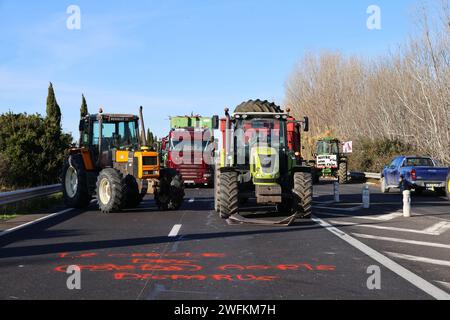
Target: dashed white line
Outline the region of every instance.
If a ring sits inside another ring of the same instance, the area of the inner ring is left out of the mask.
[[[351,234],[359,238],[370,239],[376,240],[393,242],[400,243],[404,243],[416,245],[434,247],[439,248],[450,249],[450,245],[446,244],[429,242],[411,240],[396,238],[387,237],[383,237],[371,235],[355,233]]]
[[[182,226],[181,224],[176,224],[178,225],[174,225],[171,231],[168,236],[169,237],[177,237],[180,230]]]
[[[313,216],[312,220],[338,237],[351,245],[370,257],[418,288],[438,300],[450,300],[450,294],[403,267],[389,258],[366,245],[342,231],[323,220]]]
[[[422,257],[398,253],[388,252],[384,252],[387,254],[395,258],[412,261],[425,263],[439,265],[446,266],[450,266],[450,261],[444,260],[440,260]]]

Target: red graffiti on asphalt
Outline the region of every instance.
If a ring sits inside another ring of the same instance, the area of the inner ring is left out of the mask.
[[[224,253],[193,253],[189,252],[179,253],[106,253],[87,252],[75,255],[68,253],[60,253],[58,257],[71,263],[58,266],[53,270],[65,273],[69,265],[73,265],[75,260],[86,260],[97,258],[107,258],[116,262],[101,264],[77,264],[82,271],[95,272],[112,272],[114,280],[186,280],[205,281],[209,280],[216,281],[262,281],[266,282],[276,280],[280,278],[279,274],[287,272],[313,272],[336,271],[336,266],[328,265],[304,263],[285,264],[263,265],[223,264],[220,260],[228,257]],[[274,273],[279,275],[257,274],[262,273]],[[211,261],[213,266],[209,263],[205,267],[205,262]],[[204,272],[208,269],[213,272]],[[125,264],[120,262],[126,260]]]

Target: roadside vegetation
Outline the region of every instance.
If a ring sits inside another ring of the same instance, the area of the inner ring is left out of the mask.
[[[0,221],[4,220],[3,221],[15,218],[20,215],[33,214],[37,214],[42,213],[46,211],[55,207],[63,204],[63,197],[62,193],[58,193],[53,195],[46,197],[28,200],[23,201],[7,205],[0,206]]]
[[[60,169],[63,161],[65,152],[72,142],[72,136],[63,132],[61,128],[61,113],[60,108],[56,100],[52,84],[50,84],[48,91],[46,114],[45,118],[39,114],[34,114],[30,115],[25,113],[16,114],[11,112],[5,113],[0,115],[0,185],[3,191],[55,183],[58,181]]]
[[[312,134],[305,138],[305,157],[311,157],[316,139],[328,131],[341,140],[354,142],[353,153],[350,158],[350,170],[379,172],[395,155],[405,153],[417,153],[429,155],[438,160],[441,164],[450,165],[450,12],[447,1],[434,1],[441,4],[438,7],[418,10],[415,22],[418,29],[414,35],[397,49],[382,56],[372,59],[344,55],[337,51],[328,51],[320,53],[308,53],[300,61],[286,83],[286,98],[285,105],[289,106],[297,117],[306,115],[310,117]],[[439,21],[433,25],[429,21]]]

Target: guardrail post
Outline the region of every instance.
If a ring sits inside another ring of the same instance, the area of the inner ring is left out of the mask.
[[[365,209],[369,209],[370,207],[370,191],[368,186],[366,185],[363,190],[362,198],[363,202],[363,208]]]
[[[337,203],[341,202],[340,201],[340,195],[339,184],[340,183],[336,182],[334,184],[334,201]]]
[[[406,219],[407,218],[411,217],[411,191],[409,190],[404,190],[403,193],[403,215]]]

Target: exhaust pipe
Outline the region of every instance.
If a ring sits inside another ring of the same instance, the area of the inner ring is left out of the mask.
[[[143,114],[143,108],[144,107],[140,106],[140,113],[141,131],[141,142],[142,146],[148,147],[147,143],[147,139],[146,134],[144,121]]]

